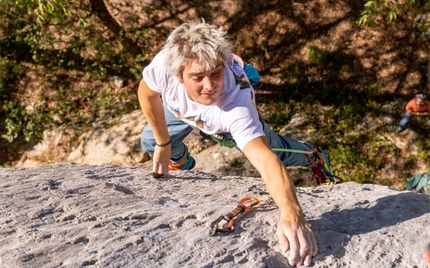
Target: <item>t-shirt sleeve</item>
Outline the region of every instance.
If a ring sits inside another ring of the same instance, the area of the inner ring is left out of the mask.
[[[151,90],[161,93],[166,87],[168,72],[165,66],[165,59],[164,54],[160,51],[154,58],[149,65],[144,68],[142,74],[145,82]]]
[[[244,106],[235,108],[232,112],[237,115],[235,116],[228,115],[229,120],[228,124],[230,125],[230,132],[238,147],[241,151],[251,140],[265,135],[259,118],[258,113],[254,107],[242,107]]]

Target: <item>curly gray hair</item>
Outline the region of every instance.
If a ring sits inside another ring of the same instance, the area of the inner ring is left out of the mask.
[[[228,62],[232,53],[233,46],[229,39],[226,32],[220,27],[205,23],[204,19],[200,20],[192,20],[184,23],[177,27],[171,32],[163,49],[165,51],[167,68],[175,75],[180,76],[185,66],[192,61],[197,60],[205,69],[209,70],[214,68],[221,62]]]

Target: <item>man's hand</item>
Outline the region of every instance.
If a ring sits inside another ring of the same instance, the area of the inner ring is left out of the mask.
[[[167,146],[163,147],[155,146],[155,148],[153,156],[153,175],[155,178],[159,178],[163,176],[163,175],[167,175],[169,170],[169,163],[171,151],[171,146],[170,144]]]
[[[315,256],[318,252],[318,248],[316,240],[313,232],[309,226],[305,221],[293,222],[287,219],[281,217],[277,227],[277,233],[280,245],[282,251],[285,252],[289,251],[288,256],[288,260],[290,265],[294,266],[298,265],[302,265],[309,266],[311,263],[312,256]]]
[[[171,151],[171,138],[168,132],[162,101],[160,97],[161,94],[150,89],[143,78],[139,84],[138,93],[139,103],[144,114],[153,132],[155,140],[162,141],[161,146],[156,145],[153,154],[153,176],[158,178],[164,175],[168,174],[169,164],[169,159]],[[170,142],[166,143],[170,138]]]

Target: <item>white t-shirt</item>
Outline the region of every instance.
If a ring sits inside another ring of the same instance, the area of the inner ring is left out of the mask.
[[[165,66],[165,57],[163,51],[157,54],[153,60],[143,71],[143,78],[150,89],[156,92],[161,93],[164,105],[177,117],[193,127],[197,127],[209,135],[227,132],[231,134],[238,147],[242,150],[248,142],[256,138],[264,135],[255,104],[255,99],[254,90],[241,66],[232,57],[230,63],[224,63],[224,84],[220,98],[218,102],[212,105],[204,105],[196,102],[188,98],[185,87],[175,75],[171,74]]]

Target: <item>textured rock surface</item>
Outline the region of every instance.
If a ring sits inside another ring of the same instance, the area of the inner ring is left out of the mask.
[[[280,253],[275,232],[278,215],[278,210],[270,198],[261,179],[253,177],[223,177],[201,172],[173,172],[166,178],[154,179],[148,167],[107,166],[67,163],[36,167],[0,169],[0,267],[200,267],[288,267],[286,258]],[[318,240],[319,252],[313,259],[312,267],[427,267],[423,257],[426,245],[430,242],[430,203],[427,195],[406,191],[397,191],[384,186],[348,182],[343,184],[315,187],[297,188],[298,197]],[[253,196],[262,200],[261,204],[237,219],[234,233],[213,236],[208,236],[208,227],[213,220],[232,210],[240,199],[246,196]]]

